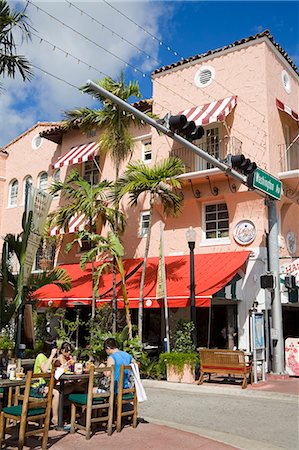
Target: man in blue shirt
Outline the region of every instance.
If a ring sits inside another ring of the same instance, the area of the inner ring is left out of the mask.
[[[114,390],[116,394],[118,390],[118,384],[120,376],[120,367],[122,364],[129,365],[133,362],[135,362],[130,354],[126,352],[119,350],[116,343],[115,339],[109,337],[104,343],[104,348],[108,356],[107,361],[107,367],[114,366],[114,374],[115,386]],[[125,370],[124,377],[124,388],[128,388],[129,376],[128,370]]]

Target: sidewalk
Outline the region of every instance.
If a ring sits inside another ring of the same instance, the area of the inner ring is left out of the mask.
[[[242,397],[268,397],[275,396],[275,398],[297,398],[299,395],[299,378],[291,377],[277,376],[268,374],[266,382],[260,381],[256,384],[248,385],[247,389],[241,389],[240,380],[234,381],[223,380],[221,377],[212,378],[211,381],[204,381],[202,385],[197,385],[197,381],[193,384],[171,383],[166,381],[148,380],[143,380],[144,387],[151,388],[177,390],[198,393],[211,393],[227,395],[236,395]]]
[[[237,448],[193,433],[192,433],[157,424],[140,422],[135,430],[131,427],[126,427],[119,433],[115,432],[110,436],[103,432],[98,432],[87,441],[83,433],[76,433],[72,435],[68,433],[50,430],[48,442],[48,449],[59,450],[93,450],[97,447],[106,450],[180,450],[184,448],[190,450],[233,450]],[[31,449],[40,450],[40,446],[41,440],[36,438],[27,438],[25,449]],[[17,448],[15,441],[10,445],[6,446],[7,450]]]
[[[99,447],[105,450],[153,450],[180,450],[184,448],[190,450],[232,450],[237,448],[197,434],[187,429],[183,430],[176,427],[162,425],[153,420],[150,424],[141,418],[136,430],[131,427],[124,428],[120,434],[115,432],[110,436],[103,432],[98,432],[87,442],[83,433],[76,433],[72,435],[66,432],[51,430],[49,434],[48,449],[59,450],[91,450]],[[242,391],[240,384],[229,384],[221,382],[204,382],[203,385],[192,384],[170,383],[166,381],[142,380],[145,388],[165,389],[184,392],[207,393],[245,397],[279,398],[283,400],[299,402],[299,378],[293,378],[279,379],[282,377],[269,376],[267,382],[260,382]],[[26,449],[40,449],[41,440],[29,438]],[[16,443],[11,442],[7,449],[16,448]],[[140,419],[143,414],[139,414]]]

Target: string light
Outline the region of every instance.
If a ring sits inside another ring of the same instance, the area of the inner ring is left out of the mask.
[[[124,63],[126,67],[131,67],[135,73],[140,73],[143,78],[148,77],[151,81],[151,77],[143,72],[142,71],[105,48],[101,46],[92,40],[65,23],[53,16],[42,8],[38,7],[29,0],[28,3],[34,6],[39,10],[40,10],[44,13],[64,26],[70,29],[75,33],[92,43],[106,52],[110,54],[114,57],[120,60]],[[198,106],[192,101],[186,98],[177,92],[160,82],[156,78],[155,82],[159,84],[163,87],[171,92],[194,106]],[[189,84],[194,85],[190,81],[181,77]],[[249,137],[243,134],[245,136],[253,142],[256,142]],[[110,76],[100,71],[99,72],[106,76]],[[243,118],[243,116],[238,113],[235,114]],[[212,96],[206,93],[210,98],[214,98]],[[257,128],[253,123],[252,125]],[[162,44],[164,42],[160,41]],[[77,59],[76,57],[73,58]],[[94,69],[97,70],[99,69]]]

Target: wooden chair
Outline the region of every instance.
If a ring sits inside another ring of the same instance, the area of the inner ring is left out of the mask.
[[[0,424],[0,448],[2,448],[2,444],[5,439],[7,420],[7,418],[20,423],[19,430],[18,445],[18,449],[22,449],[24,445],[25,437],[43,433],[42,446],[42,450],[46,450],[47,445],[51,411],[52,399],[54,383],[54,371],[46,374],[32,374],[32,371],[28,371],[26,377],[26,382],[24,394],[18,396],[18,403],[21,399],[22,403],[11,406],[5,407],[1,413]],[[49,379],[48,392],[46,397],[34,398],[30,396],[30,389],[32,384],[39,378]],[[26,431],[28,422],[37,422],[39,425],[32,430]]]
[[[137,425],[137,398],[135,384],[127,388],[124,387],[125,371],[129,371],[129,375],[132,374],[132,367],[130,366],[121,365],[120,370],[120,376],[118,384],[118,392],[116,402],[116,428],[117,432],[120,432],[122,427],[122,417],[132,417],[132,425],[135,429]],[[130,410],[127,406],[131,406]]]
[[[88,390],[87,394],[74,393],[69,395],[68,398],[71,403],[71,426],[70,433],[75,433],[76,429],[83,429],[85,432],[86,439],[90,439],[92,430],[92,425],[96,423],[107,423],[107,433],[110,437],[112,433],[114,394],[114,367],[96,368],[91,364],[90,369],[88,386]],[[93,392],[95,380],[104,375],[110,377],[109,391],[106,393],[95,393]],[[77,412],[77,408],[81,408],[81,414],[85,413],[85,425],[81,424],[76,420]]]

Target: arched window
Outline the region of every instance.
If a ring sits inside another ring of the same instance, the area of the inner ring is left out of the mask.
[[[54,183],[59,182],[60,182],[60,169],[57,169],[53,174],[52,178]],[[59,193],[56,193],[54,196],[55,198],[58,197],[59,197]]]
[[[28,186],[28,190],[30,186],[32,186],[33,181],[31,176],[29,175],[25,177],[23,183],[23,204],[25,204],[26,192],[26,183]]]
[[[9,207],[13,207],[17,206],[18,188],[18,181],[16,180],[12,180],[9,186],[9,196],[8,203]]]
[[[48,186],[48,176],[46,172],[43,172],[39,175],[38,180],[38,188],[44,191],[46,191]]]

